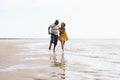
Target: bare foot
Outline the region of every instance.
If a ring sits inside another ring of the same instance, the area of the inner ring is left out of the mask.
[[[55,48],[53,48],[53,52],[55,53]]]
[[[49,46],[49,50],[51,50],[51,46]]]

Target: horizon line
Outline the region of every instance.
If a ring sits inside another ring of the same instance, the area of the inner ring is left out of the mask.
[[[46,39],[51,39],[49,38],[0,38],[0,40],[33,40]],[[71,38],[69,39],[74,39],[78,40],[78,39],[82,40],[83,39],[88,40],[86,39],[93,40],[91,39],[96,40],[94,39],[99,40],[120,40],[119,38]]]

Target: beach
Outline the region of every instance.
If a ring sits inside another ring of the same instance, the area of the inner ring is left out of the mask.
[[[0,40],[0,80],[119,80],[120,78],[120,40],[104,39],[97,40],[93,39],[91,39],[69,40],[65,45],[65,49],[64,53],[63,54],[60,46],[60,42],[58,42],[58,44],[56,48],[56,52],[54,54],[52,50],[48,50],[49,44],[49,39],[28,40],[21,40],[23,39],[20,40]],[[64,54],[64,59],[61,55]]]

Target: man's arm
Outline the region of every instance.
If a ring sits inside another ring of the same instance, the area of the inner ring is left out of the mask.
[[[50,25],[48,28],[48,34],[50,34]]]

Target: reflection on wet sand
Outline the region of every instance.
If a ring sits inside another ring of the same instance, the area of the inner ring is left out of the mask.
[[[53,67],[59,67],[62,71],[59,72],[61,73],[56,74],[56,72],[53,72],[52,78],[53,77],[58,77],[60,79],[65,79],[65,69],[66,71],[65,66],[65,62],[64,53],[62,53],[61,58],[61,59],[62,60],[58,61],[57,60],[55,52],[52,57],[49,59],[52,59],[53,63]]]

